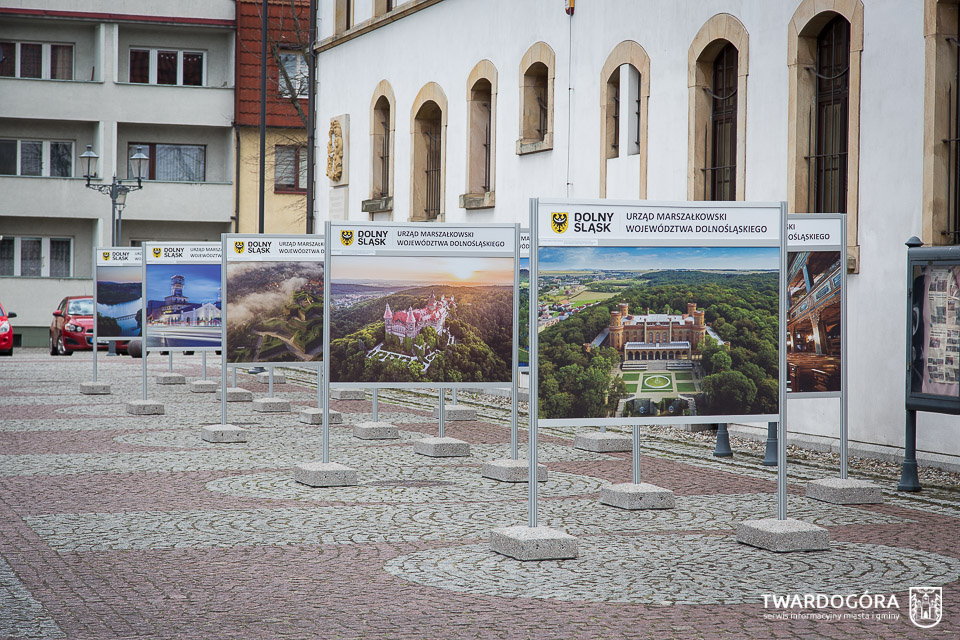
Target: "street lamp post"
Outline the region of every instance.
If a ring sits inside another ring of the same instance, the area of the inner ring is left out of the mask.
[[[111,246],[116,246],[120,240],[121,218],[127,194],[142,188],[142,174],[149,158],[143,153],[141,146],[137,146],[135,154],[130,159],[137,185],[128,184],[134,179],[121,180],[114,175],[110,184],[91,184],[91,179],[96,176],[98,156],[92,149],[92,145],[87,145],[86,151],[80,157],[87,188],[93,189],[110,197],[111,201]]]

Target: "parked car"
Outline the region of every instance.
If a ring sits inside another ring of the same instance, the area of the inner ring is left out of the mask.
[[[7,312],[3,307],[0,303],[0,356],[13,356],[13,328],[8,319],[17,317],[16,312]]]
[[[68,296],[63,299],[56,310],[51,313],[54,317],[50,327],[49,337],[50,355],[72,355],[75,350],[92,350],[93,334],[93,298],[89,296]]]

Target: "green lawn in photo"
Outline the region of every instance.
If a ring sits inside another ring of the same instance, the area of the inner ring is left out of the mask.
[[[524,362],[529,363],[529,354],[528,350],[524,349],[518,349],[518,356],[519,362]]]
[[[669,373],[644,373],[641,384],[641,391],[646,392],[673,392],[673,380]]]
[[[638,386],[637,384],[626,384],[626,389],[628,393],[632,394],[636,393]]]
[[[674,376],[677,381],[684,381],[693,380],[693,374],[690,372],[674,372]]]
[[[622,377],[624,381],[639,381],[640,376],[640,372],[631,372],[629,373],[622,373]]]
[[[696,388],[695,384],[691,382],[677,382],[677,390],[682,393],[687,392],[695,392]]]
[[[570,302],[573,304],[588,304],[608,299],[617,295],[616,293],[598,292],[586,290],[581,292],[570,298]]]

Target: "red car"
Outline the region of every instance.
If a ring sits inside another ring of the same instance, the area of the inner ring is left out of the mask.
[[[8,319],[18,316],[13,312],[6,312],[0,303],[0,355],[9,356],[13,356],[13,328]]]
[[[92,350],[93,336],[93,298],[89,296],[71,296],[63,299],[56,310],[52,314],[54,318],[51,324],[49,333],[50,355],[72,355],[75,350]]]

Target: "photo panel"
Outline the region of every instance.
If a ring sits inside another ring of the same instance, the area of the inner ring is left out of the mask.
[[[95,327],[98,342],[124,340],[141,336],[142,331],[143,285],[142,249],[138,248],[124,247],[100,247],[95,249],[95,263],[96,267],[94,300],[96,304]]]
[[[513,317],[514,288],[517,276],[516,225],[487,225],[377,224],[366,225],[334,223],[331,227],[329,267],[330,333],[330,383],[389,387],[509,385],[512,381]]]
[[[221,348],[222,245],[218,242],[144,243],[144,276],[143,291],[144,339],[146,348],[177,351],[216,350]]]
[[[536,283],[538,373],[538,413],[543,424],[615,425],[777,420],[780,412],[781,214],[780,204],[727,206],[716,203],[624,203],[540,200],[538,206]]]
[[[843,292],[845,260],[846,254],[843,239],[844,218],[839,215],[794,214],[788,217],[787,293],[788,297],[787,328],[787,391],[792,397],[807,396],[838,397],[842,390],[843,344]]]
[[[294,364],[323,363],[324,271],[324,240],[322,235],[256,235],[224,234],[223,238],[224,266],[224,345],[227,362],[233,364]]]

